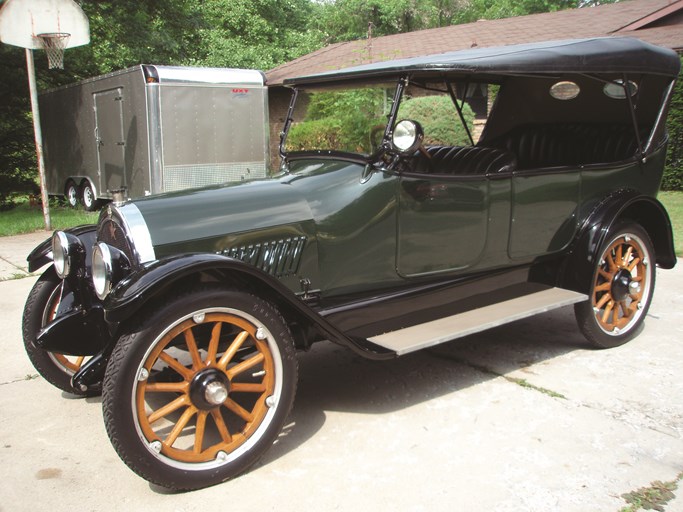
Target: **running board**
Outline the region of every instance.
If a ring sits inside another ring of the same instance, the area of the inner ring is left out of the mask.
[[[393,351],[398,355],[401,355],[449,341],[508,323],[588,299],[587,295],[560,288],[551,288],[545,290],[444,318],[386,333],[369,338],[369,341]]]

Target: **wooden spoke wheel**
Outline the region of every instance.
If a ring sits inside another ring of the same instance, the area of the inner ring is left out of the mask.
[[[577,318],[584,334],[594,344],[599,347],[611,347],[620,345],[630,340],[641,325],[649,307],[654,290],[655,274],[655,262],[652,244],[646,232],[638,224],[621,224],[611,231],[596,263],[590,293],[590,301],[576,306]]]
[[[71,378],[89,357],[83,356],[68,356],[47,351],[34,345],[36,338],[41,329],[56,317],[61,298],[62,281],[51,267],[37,280],[29,295],[24,310],[22,322],[22,327],[25,350],[33,365],[40,375],[57,388],[70,393],[83,396],[90,396],[100,393],[96,386],[84,392],[71,386]]]
[[[121,338],[110,360],[105,379],[104,398],[105,423],[112,442],[122,458],[133,470],[151,482],[175,489],[196,489],[220,482],[240,473],[256,461],[278,435],[293,401],[296,383],[296,364],[291,336],[285,322],[269,303],[243,293],[210,288],[179,297],[160,309],[133,334]]]

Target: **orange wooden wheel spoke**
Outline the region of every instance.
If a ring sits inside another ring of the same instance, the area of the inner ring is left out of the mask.
[[[596,286],[594,290],[597,291],[609,291],[611,288],[611,284],[610,282],[606,282],[602,284],[597,286]]]
[[[601,298],[595,305],[598,309],[600,309],[611,299],[611,295],[609,294],[604,294]]]
[[[217,322],[214,326],[212,330],[210,342],[209,344],[206,362],[207,366],[216,363],[216,358],[218,350],[222,324],[222,322]]]
[[[622,263],[623,263],[623,248],[622,244],[618,244],[616,249],[616,253],[615,257],[617,264],[618,265]]]
[[[627,249],[626,253],[622,259],[623,266],[626,267],[631,259],[633,252],[633,246],[629,245],[628,249]]]
[[[643,276],[641,275],[637,275],[639,276],[633,276],[631,279],[631,281],[635,282],[639,282],[643,281]]]
[[[628,268],[629,272],[633,272],[633,271],[638,265],[641,262],[640,258],[636,257],[631,263]]]
[[[611,273],[614,273],[618,268],[616,263],[614,260],[613,254],[609,251],[606,255],[606,260],[608,264]]]
[[[191,380],[193,373],[192,371],[184,366],[178,361],[174,358],[165,352],[162,352],[158,357],[167,364],[178,373],[186,380]]]
[[[613,308],[614,304],[614,302],[610,300],[606,307],[602,317],[602,321],[603,323],[607,323],[610,314]]]
[[[170,447],[173,445],[182,431],[187,425],[192,417],[197,413],[197,409],[193,406],[189,406],[184,412],[164,442],[164,444]]]
[[[188,395],[183,395],[170,402],[164,406],[158,409],[148,416],[147,421],[152,424],[167,415],[171,413],[184,406],[190,406],[190,400]]]
[[[250,335],[246,331],[242,331],[233,341],[228,349],[223,355],[218,362],[217,365],[220,369],[225,370],[232,359],[236,353],[249,336]]]
[[[246,360],[238,364],[231,368],[226,372],[230,380],[234,380],[234,377],[247,370],[264,361],[265,356],[260,352]]]
[[[599,269],[598,267],[598,274],[608,281],[612,279],[612,274],[608,273],[607,271],[600,267]]]
[[[145,392],[179,392],[183,393],[187,391],[189,387],[189,383],[185,382],[157,382],[153,383],[148,383],[145,388]]]
[[[247,422],[252,422],[254,417],[253,414],[243,408],[238,404],[229,398],[222,404],[231,411]]]
[[[192,359],[193,369],[198,370],[202,367],[202,360],[191,328],[189,328],[183,332],[184,336],[187,347]]]
[[[232,436],[229,431],[221,414],[219,409],[215,409],[210,412],[213,418],[218,431],[220,435],[222,440],[226,443],[232,442]]]
[[[265,383],[232,383],[231,388],[231,392],[238,392],[259,393],[264,393],[267,389]]]
[[[197,454],[201,453],[202,449],[203,442],[206,423],[206,420],[208,413],[207,411],[199,411],[197,416],[195,432],[195,439],[193,451],[196,455]]]

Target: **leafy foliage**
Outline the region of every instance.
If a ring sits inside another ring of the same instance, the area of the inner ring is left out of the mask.
[[[418,121],[422,125],[425,136],[424,141],[426,145],[440,145],[457,146],[470,145],[470,141],[466,131],[461,122],[450,97],[446,95],[430,95],[410,99],[401,103],[399,111],[399,118],[406,118]],[[463,108],[463,115],[470,130],[472,130],[474,118],[474,113],[466,103]]]
[[[615,2],[617,0],[518,0],[513,2],[508,0],[470,0],[466,2],[456,0],[318,0],[317,16],[312,20],[313,26],[326,35],[326,42],[337,42],[366,38],[370,33],[374,36],[388,35],[471,22],[481,19],[496,19]]]
[[[385,93],[380,87],[346,91],[319,92],[311,94],[305,120],[297,123],[292,127],[288,136],[287,150],[331,149],[359,153],[370,153],[372,149],[371,134],[376,126],[384,127]]]
[[[676,84],[667,121],[667,127],[669,135],[669,144],[667,154],[667,159],[662,184],[662,190],[683,190],[683,76],[679,76],[679,80]],[[683,56],[681,59],[683,65]]]

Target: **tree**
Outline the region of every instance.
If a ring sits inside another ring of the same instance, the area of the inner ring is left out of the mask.
[[[310,0],[195,0],[201,8],[203,18],[198,33],[198,51],[191,63],[199,65],[261,69],[266,70],[310,52],[322,46],[322,39],[320,31],[307,29],[314,8]]]

